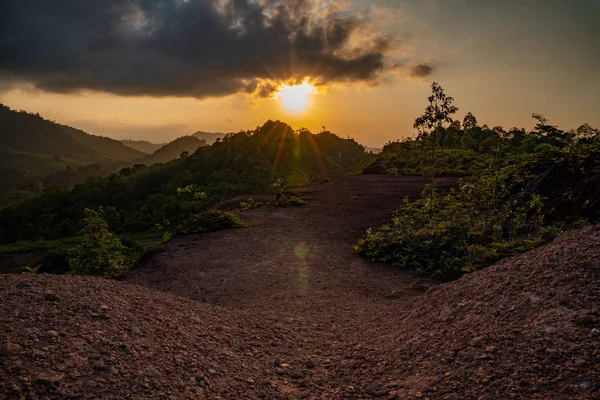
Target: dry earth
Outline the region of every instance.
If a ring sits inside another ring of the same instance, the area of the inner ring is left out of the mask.
[[[533,252],[502,261],[491,268],[442,286],[417,274],[365,261],[350,250],[366,228],[381,225],[404,196],[415,197],[424,186],[421,178],[370,175],[341,178],[305,189],[310,199],[305,206],[294,208],[261,207],[242,213],[247,228],[176,238],[160,249],[118,283],[89,277],[9,275],[0,277],[0,398],[107,398],[307,399],[370,398],[395,399],[503,399],[507,398],[572,399],[600,399],[600,228],[594,227],[572,232]],[[438,185],[447,189],[454,180],[439,180]]]

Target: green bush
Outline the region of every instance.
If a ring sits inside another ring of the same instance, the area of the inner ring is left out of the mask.
[[[277,196],[275,202],[274,200],[272,204],[276,206],[281,207],[299,206],[305,204],[305,200],[300,196],[296,194],[288,193],[282,193]]]
[[[506,191],[502,182],[497,180],[480,179],[474,185],[464,184],[441,196],[434,188],[428,187],[423,191],[421,198],[413,202],[407,202],[394,213],[391,224],[385,225],[376,230],[369,230],[355,247],[355,251],[372,260],[386,262],[405,268],[412,268],[443,280],[455,279],[466,273],[482,268],[508,256],[525,252],[551,240],[562,231],[562,224],[556,223],[543,226],[543,219],[536,202],[533,206],[529,197],[511,199],[511,193]]]
[[[176,234],[180,235],[210,232],[224,229],[235,228],[243,226],[241,220],[232,212],[214,209],[210,209],[194,215],[190,218],[184,221],[178,228]]]
[[[89,209],[85,209],[84,214],[84,227],[81,241],[77,247],[72,249],[68,252],[67,259],[70,274],[81,275],[94,275],[103,276],[106,278],[115,278],[119,276],[128,269],[128,262],[125,255],[126,249],[118,238],[109,232],[108,225],[102,217],[102,208],[97,211]]]
[[[259,207],[260,206],[264,204],[264,203],[257,201],[252,198],[248,198],[247,201],[241,201],[239,204],[238,210],[240,211],[244,211]]]

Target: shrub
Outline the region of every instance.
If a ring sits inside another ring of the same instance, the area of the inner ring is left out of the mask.
[[[124,254],[126,249],[118,238],[109,231],[107,223],[102,217],[102,208],[97,211],[89,209],[85,209],[84,214],[84,226],[82,238],[80,244],[75,248],[69,251],[67,256],[67,260],[69,267],[69,273],[79,275],[98,275],[107,278],[116,278],[128,269],[128,263]]]
[[[224,229],[235,228],[243,226],[241,220],[232,212],[214,209],[210,209],[194,215],[190,218],[184,221],[178,228],[176,233],[180,235],[210,232]]]
[[[283,193],[278,195],[276,199],[273,203],[273,205],[281,207],[299,206],[305,204],[304,199],[300,196],[296,194],[288,193]]]
[[[259,207],[259,206],[263,205],[263,203],[255,200],[252,198],[248,198],[247,201],[241,201],[239,204],[238,210],[243,211]]]

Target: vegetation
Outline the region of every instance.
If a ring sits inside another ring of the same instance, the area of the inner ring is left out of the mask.
[[[193,234],[211,232],[219,230],[242,227],[243,225],[240,219],[233,212],[214,209],[210,209],[194,215],[190,218],[184,221],[177,229],[176,234],[180,235],[189,234]]]
[[[17,204],[0,209],[0,254],[12,253],[19,250],[31,249],[48,251],[47,258],[39,262],[42,266],[40,272],[73,272],[115,276],[151,244],[138,244],[138,236],[152,236],[152,243],[167,241],[173,234],[197,233],[241,225],[234,214],[210,209],[212,205],[224,199],[243,194],[273,191],[272,184],[279,183],[281,189],[323,181],[335,176],[348,173],[363,161],[365,156],[364,148],[351,139],[342,139],[327,131],[314,135],[304,129],[296,131],[280,121],[269,121],[261,127],[218,138],[212,146],[203,146],[193,153],[184,153],[178,158],[167,163],[149,166],[138,164],[123,169],[106,177],[93,177],[70,188],[64,185],[44,186]],[[102,228],[104,223],[109,234],[94,238],[81,234],[93,222]],[[287,197],[280,203],[288,205],[300,202],[294,197]],[[90,216],[90,210],[102,208],[101,215]],[[87,258],[102,260],[84,267]],[[67,251],[74,243],[78,245],[78,252]],[[93,246],[98,246],[100,254],[94,254]],[[114,253],[114,258],[107,259],[109,253]],[[243,207],[255,207],[252,202]]]
[[[14,110],[0,104],[0,193],[4,193],[0,198],[0,205],[15,203],[36,195],[45,187],[57,184],[71,185],[82,181],[91,176],[107,174],[116,168],[130,164],[145,154],[133,149],[116,140],[94,135],[44,119],[40,115]]]
[[[89,209],[85,209],[84,228],[82,234],[82,239],[78,246],[68,251],[67,260],[69,267],[69,273],[79,275],[96,275],[103,276],[107,278],[116,278],[128,269],[128,261],[125,256],[126,248],[119,239],[109,232],[108,225],[102,217],[102,208],[97,211]]]
[[[151,154],[165,145],[167,143],[158,144],[143,140],[135,140],[128,139],[120,141],[127,146],[143,153],[147,154]]]
[[[139,163],[150,165],[158,163],[165,163],[180,157],[181,155],[193,153],[199,148],[207,145],[206,140],[201,140],[194,136],[184,136],[176,139],[171,142],[166,144],[155,151],[150,155],[142,159]]]
[[[448,193],[440,194],[433,184],[427,187],[420,198],[412,202],[407,199],[394,214],[391,222],[375,230],[369,230],[364,238],[360,239],[354,250],[370,259],[416,269],[442,279],[452,279],[489,265],[502,258],[527,251],[548,241],[566,229],[600,219],[600,200],[596,194],[600,183],[600,132],[586,124],[574,131],[565,132],[549,124],[547,119],[537,113],[532,116],[538,121],[532,132],[514,128],[507,132],[499,127],[492,129],[477,126],[476,118],[468,113],[462,127],[457,122],[445,120],[448,125],[428,124],[434,130],[428,133],[420,132],[418,139],[387,145],[382,159],[390,164],[389,171],[399,173],[402,169],[423,173],[432,165],[425,162],[424,151],[431,148],[431,140],[438,146],[436,175],[471,175]],[[440,88],[433,85],[434,92]]]
[[[279,207],[283,207],[298,206],[305,204],[305,202],[301,195],[293,193],[280,193],[272,204]]]
[[[272,183],[279,179],[288,187],[304,185],[330,177],[344,174],[364,157],[364,148],[351,139],[342,139],[328,132],[314,135],[305,130],[295,132],[286,124],[276,121],[270,121],[255,130],[231,134],[211,146],[199,148],[194,154],[185,155],[168,163],[151,166],[137,165],[126,168],[105,178],[93,178],[70,189],[63,186],[47,187],[40,194],[19,204],[0,210],[0,243],[11,243],[21,240],[48,240],[77,235],[82,228],[83,210],[104,207],[104,217],[112,231],[120,235],[155,231],[157,225],[171,231],[192,215],[205,210],[220,200],[242,194],[269,191]],[[199,197],[181,196],[181,189],[191,185],[206,196]]]

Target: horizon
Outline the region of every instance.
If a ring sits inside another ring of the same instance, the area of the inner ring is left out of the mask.
[[[349,136],[371,148],[414,135],[413,122],[425,105],[431,81],[438,81],[456,101],[458,120],[471,111],[483,125],[532,128],[531,113],[542,113],[561,129],[573,129],[585,123],[600,127],[600,119],[595,106],[600,98],[600,79],[594,69],[600,59],[600,30],[593,18],[600,10],[599,0],[582,0],[575,4],[558,1],[505,2],[456,0],[423,2],[372,0],[282,2],[279,8],[254,0],[224,7],[225,3],[208,0],[155,0],[141,4],[115,2],[110,11],[90,1],[79,2],[73,13],[61,6],[47,7],[42,0],[25,7],[17,3],[7,7],[0,20],[12,20],[12,24],[1,24],[0,36],[11,39],[0,42],[0,101],[15,109],[22,109],[99,136],[164,143],[199,130],[209,132],[234,132],[251,129],[269,119],[284,121],[295,129],[305,127],[316,133],[324,126],[342,137]]]

